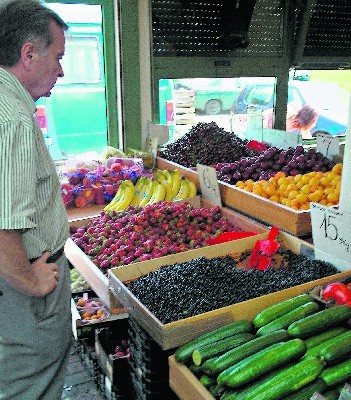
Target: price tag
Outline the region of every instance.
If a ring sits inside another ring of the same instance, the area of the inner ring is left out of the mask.
[[[322,154],[326,157],[330,159],[334,156],[340,154],[340,149],[339,138],[331,135],[322,133],[318,133],[317,136],[317,146],[316,150]]]
[[[215,168],[199,164],[197,164],[197,169],[199,178],[202,197],[210,202],[214,205],[222,206],[219,187]]]
[[[311,212],[312,234],[315,253],[315,258],[321,260],[332,263],[335,266],[341,271],[351,270],[351,214],[342,212],[335,208],[322,206],[318,203],[311,203]]]
[[[263,119],[262,114],[262,110],[250,109],[249,107],[247,110],[247,117],[248,117],[245,137],[249,140],[257,140],[261,142],[262,142]]]
[[[285,150],[289,149],[290,147],[295,148],[297,146],[302,144],[302,138],[300,133],[294,133],[281,130],[271,129],[266,127],[263,131],[263,141],[272,145],[273,146],[281,148]]]

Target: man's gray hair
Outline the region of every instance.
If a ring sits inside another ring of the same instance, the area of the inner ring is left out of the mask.
[[[31,41],[35,43],[39,51],[44,55],[48,46],[52,43],[53,39],[50,24],[53,20],[64,32],[68,29],[68,25],[52,10],[43,5],[40,1],[34,0],[8,0],[0,3],[0,65],[7,67],[12,67],[19,61],[22,47],[26,43]]]

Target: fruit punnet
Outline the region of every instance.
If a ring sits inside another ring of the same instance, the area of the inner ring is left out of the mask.
[[[186,167],[195,167],[199,163],[205,165],[213,165],[219,163],[233,162],[243,157],[250,157],[258,154],[258,152],[247,147],[248,140],[243,140],[233,133],[227,132],[221,128],[214,122],[206,123],[202,122],[192,127],[189,132],[174,142],[167,145],[163,149],[159,151],[158,155],[165,159]]]
[[[251,179],[244,181],[238,181],[235,186],[242,189],[294,209],[299,210],[308,210],[310,207],[310,202],[317,202],[326,206],[338,205],[341,185],[341,180],[342,164],[338,163],[329,171],[325,172],[315,171],[304,174],[299,174],[295,176],[286,176],[283,172],[279,172],[268,180],[261,180],[255,182]]]

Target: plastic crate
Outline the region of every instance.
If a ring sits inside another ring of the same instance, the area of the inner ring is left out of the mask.
[[[100,329],[95,331],[95,350],[99,364],[104,375],[104,383],[107,388],[109,393],[116,391],[121,395],[130,393],[131,388],[129,367],[129,363],[127,358],[114,359],[112,356],[116,346],[123,340],[128,341],[128,319],[120,319],[117,324],[114,324],[107,328]]]
[[[144,329],[140,327],[134,319],[129,318],[129,334],[130,356],[129,363],[131,380],[136,399],[141,400],[166,400],[177,399],[169,386],[169,374],[168,357],[173,354],[173,350],[165,351],[152,339]]]

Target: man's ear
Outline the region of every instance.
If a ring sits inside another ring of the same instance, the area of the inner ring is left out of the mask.
[[[32,43],[34,42],[27,42],[22,46],[21,55],[21,61],[27,70],[28,69],[32,68],[32,62],[36,60],[38,57],[38,55],[36,51],[36,46]]]

